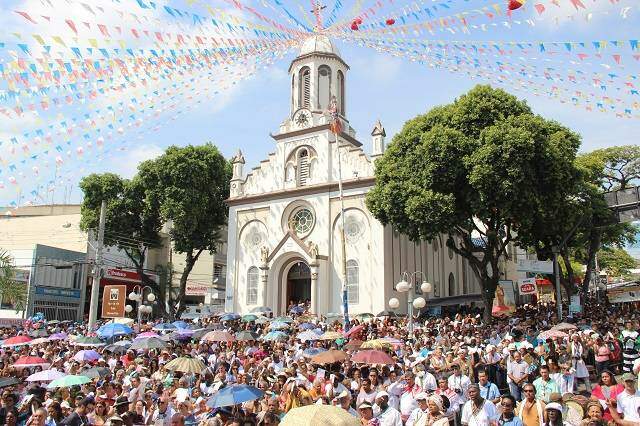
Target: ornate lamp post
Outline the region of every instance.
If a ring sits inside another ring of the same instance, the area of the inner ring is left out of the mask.
[[[133,290],[128,296],[128,299],[134,302],[138,305],[137,314],[137,318],[138,326],[141,327],[142,314],[146,314],[147,315],[152,313],[153,309],[151,303],[155,302],[156,298],[155,294],[152,292],[152,288],[150,286],[146,286],[142,287],[138,285],[136,285]],[[125,307],[125,311],[130,314],[133,310],[133,308],[129,303]],[[145,292],[147,289],[146,300],[149,304],[145,304]]]
[[[426,277],[422,271],[416,271],[412,273],[404,272],[401,275],[401,280],[396,286],[396,291],[403,293],[407,293],[407,300],[409,320],[409,338],[413,340],[414,332],[413,310],[414,308],[419,311],[426,306],[426,300],[421,296],[414,298],[414,292],[410,290],[415,287],[416,276],[420,275]],[[422,293],[427,294],[431,292],[433,288],[432,284],[424,280],[420,287]],[[398,309],[400,305],[400,301],[396,297],[389,299],[388,304],[391,309]]]

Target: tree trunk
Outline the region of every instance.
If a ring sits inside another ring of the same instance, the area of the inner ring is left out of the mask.
[[[581,288],[582,292],[586,295],[588,291],[589,285],[595,266],[595,258],[598,251],[600,247],[601,241],[601,232],[594,227],[591,231],[589,238],[589,243],[585,275],[582,284]]]
[[[561,283],[567,295],[567,297],[570,301],[571,296],[575,293],[574,274],[570,260],[569,255],[569,251],[566,245],[561,249],[561,254],[563,262],[565,267],[566,272],[566,276],[565,280],[561,275]]]
[[[185,266],[182,272],[180,279],[180,285],[179,294],[175,311],[176,313],[176,317],[179,318],[185,309],[184,298],[186,294],[186,286],[189,275],[203,250],[200,250],[194,254],[192,249],[186,253]]]

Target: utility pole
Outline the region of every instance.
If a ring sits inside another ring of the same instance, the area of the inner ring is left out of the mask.
[[[342,181],[341,152],[340,142],[336,133],[336,143],[338,158],[338,172],[339,194],[341,209],[341,238],[342,260],[342,296],[343,310],[345,325],[345,330],[348,331],[350,327],[349,326],[348,298],[346,265],[347,261],[346,253],[345,230],[345,218],[344,197]]]
[[[91,293],[89,317],[89,331],[95,327],[97,320],[97,313],[99,301],[99,296],[100,282],[102,271],[102,261],[104,237],[106,217],[106,201],[103,200],[101,203],[99,224],[96,251],[93,274]]]

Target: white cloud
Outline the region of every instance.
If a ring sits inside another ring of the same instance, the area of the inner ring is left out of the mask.
[[[540,2],[545,9],[541,14],[533,7],[531,9],[531,14],[530,18],[536,22],[536,25],[544,28],[557,30],[565,26],[569,26],[581,28],[609,17],[619,16],[624,8],[623,4],[630,2],[623,0],[615,3],[607,0],[578,0],[575,6],[571,0],[563,0],[565,1],[545,2]],[[584,5],[585,9],[578,5]],[[531,3],[532,7],[536,2]]]
[[[132,178],[137,172],[137,168],[140,163],[144,161],[156,158],[163,154],[164,150],[159,146],[152,144],[143,144],[131,148],[119,155],[106,160],[105,162],[114,162],[108,166],[109,171],[120,175],[126,178]]]

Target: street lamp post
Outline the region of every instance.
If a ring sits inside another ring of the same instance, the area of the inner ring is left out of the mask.
[[[414,333],[413,308],[419,311],[426,306],[426,299],[420,296],[414,299],[414,291],[411,290],[416,287],[415,286],[417,276],[420,275],[424,278],[427,276],[421,271],[416,271],[412,273],[404,272],[401,275],[401,281],[396,286],[396,290],[401,293],[407,293],[407,301],[409,320],[408,330],[409,332],[409,339],[413,339]],[[420,286],[421,290],[425,295],[431,292],[433,287],[432,284],[424,280]],[[398,309],[400,305],[400,301],[396,297],[389,299],[388,304],[391,309]]]
[[[145,304],[145,291],[148,290],[149,291],[146,295],[146,299],[149,303],[153,303],[156,299],[156,297],[151,287],[147,286],[142,287],[138,285],[136,285],[131,293],[129,293],[128,298],[130,300],[137,303],[138,307],[137,312],[137,317],[138,327],[141,328],[142,314],[151,314],[153,310],[151,305]],[[133,310],[133,308],[129,303],[125,307],[125,311],[130,314]]]

